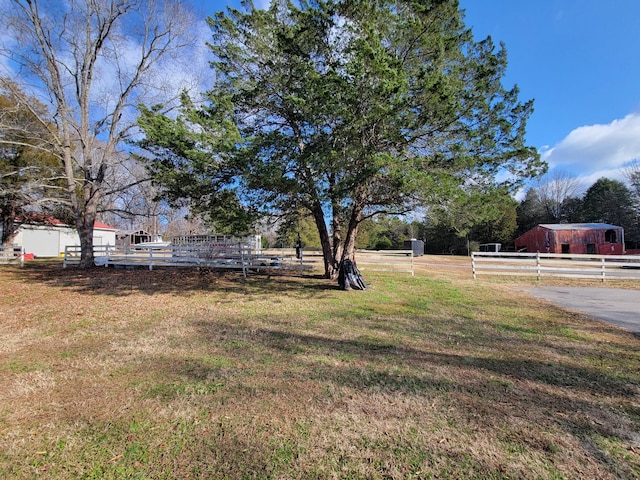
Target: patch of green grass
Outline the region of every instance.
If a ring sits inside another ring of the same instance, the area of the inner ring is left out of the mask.
[[[224,356],[217,356],[213,357],[211,356],[205,355],[198,358],[199,362],[204,366],[211,369],[224,369],[231,368],[235,367],[236,361],[228,357]]]
[[[605,457],[612,470],[618,478],[640,478],[640,449],[637,447],[630,447],[628,443],[623,441],[619,437],[599,435],[593,435],[591,439],[600,451]]]
[[[552,327],[549,332],[557,335],[568,341],[577,342],[583,342],[593,340],[593,337],[589,334],[570,327],[559,326],[554,328]]]
[[[288,439],[283,440],[273,440],[271,443],[272,452],[269,461],[269,469],[275,476],[279,470],[286,470],[286,467],[295,461],[304,451],[301,447],[300,444]]]
[[[17,373],[17,374],[48,370],[50,368],[47,364],[37,361],[32,361],[20,358],[13,358],[7,362],[0,364],[0,372],[9,373]]]
[[[177,381],[169,383],[159,383],[147,389],[146,396],[159,397],[166,399],[172,399],[177,397],[186,396],[211,395],[217,393],[225,387],[224,382],[206,381],[182,381],[184,382]]]
[[[519,324],[519,322],[512,321],[508,323],[496,323],[496,328],[503,331],[515,333],[519,335],[531,338],[539,338],[539,330],[534,328]]]
[[[398,346],[399,341],[370,333],[358,336],[354,341],[358,346],[358,347],[364,351],[394,351]]]

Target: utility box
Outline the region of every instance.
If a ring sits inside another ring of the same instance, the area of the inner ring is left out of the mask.
[[[480,252],[500,252],[502,248],[502,247],[501,243],[488,243],[484,244],[480,244],[479,249]]]
[[[424,255],[424,243],[422,240],[412,239],[404,241],[403,246],[403,250],[412,250],[414,256],[420,256]]]

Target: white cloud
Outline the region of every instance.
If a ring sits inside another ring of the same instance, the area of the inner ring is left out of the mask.
[[[614,179],[622,179],[622,168],[634,159],[640,159],[640,112],[628,115],[621,119],[617,119],[608,124],[599,124],[579,127],[575,129],[559,143],[551,148],[541,150],[542,159],[548,162],[550,170],[555,169],[561,169],[575,176],[588,185],[603,177]]]

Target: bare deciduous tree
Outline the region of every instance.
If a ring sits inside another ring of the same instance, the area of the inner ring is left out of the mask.
[[[108,223],[121,228],[129,230],[140,228],[154,234],[160,234],[160,217],[166,214],[170,207],[164,203],[155,199],[159,196],[159,188],[149,181],[149,175],[145,167],[128,154],[112,169],[105,181],[107,185],[104,202],[99,212]]]
[[[580,180],[561,170],[555,170],[540,178],[536,190],[540,201],[548,221],[553,222],[571,221],[576,219],[567,218],[567,212],[565,212],[566,200],[576,198],[580,198],[584,194],[585,188]]]
[[[8,36],[1,53],[19,68],[19,76],[33,91],[42,93],[51,107],[55,124],[54,147],[64,166],[67,194],[74,214],[82,248],[81,269],[93,266],[93,227],[105,189],[105,181],[121,144],[135,132],[135,107],[141,102],[167,101],[167,77],[159,74],[166,61],[189,45],[193,36],[188,39],[186,33],[195,23],[186,6],[179,0],[9,0],[10,10],[4,13],[3,23]]]
[[[640,159],[634,159],[630,164],[623,168],[623,174],[632,193],[639,205],[640,205]]]
[[[623,174],[627,182],[627,184],[631,193],[633,203],[634,223],[633,228],[626,234],[626,238],[634,244],[631,248],[640,249],[640,159],[634,159],[628,166],[623,169]]]

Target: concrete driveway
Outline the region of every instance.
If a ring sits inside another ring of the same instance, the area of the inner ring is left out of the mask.
[[[640,290],[634,290],[614,288],[580,287],[551,287],[539,286],[522,288],[533,296],[544,299],[555,305],[566,309],[583,313],[595,319],[602,320],[626,329],[640,336]]]

